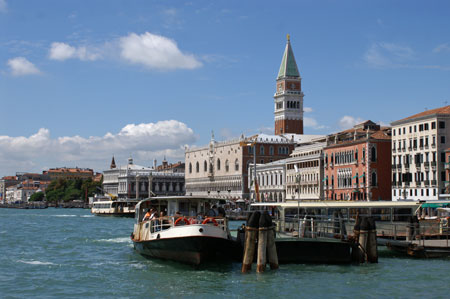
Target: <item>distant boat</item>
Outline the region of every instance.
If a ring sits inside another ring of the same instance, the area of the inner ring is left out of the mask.
[[[95,215],[104,216],[117,216],[130,217],[134,217],[136,204],[140,201],[139,200],[131,199],[113,199],[115,200],[109,199],[111,200],[106,200],[98,201],[94,202],[91,209],[91,213]]]
[[[211,207],[219,201],[219,199],[204,197],[177,196],[179,197],[154,197],[139,202],[136,207],[134,230],[131,236],[135,250],[144,256],[170,260],[194,265],[198,265],[208,261],[215,261],[221,259],[227,259],[239,256],[241,248],[237,242],[233,240],[230,234],[226,217],[222,216],[211,216],[203,218],[197,218],[199,214],[208,214],[207,206]],[[144,220],[144,213],[152,207],[160,211],[167,209],[168,216],[160,217],[150,220]],[[176,216],[176,211],[180,211],[183,216]]]

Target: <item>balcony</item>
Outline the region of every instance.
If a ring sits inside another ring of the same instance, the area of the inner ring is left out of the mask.
[[[324,163],[324,168],[327,168],[328,167],[328,163]]]
[[[425,149],[429,149],[429,145],[427,143],[425,146]]]
[[[425,180],[423,181],[425,186],[430,186],[430,181],[429,180]]]
[[[431,180],[431,186],[436,186],[437,184],[437,180]]]
[[[365,188],[365,184],[364,183],[360,183],[360,188]]]
[[[424,148],[423,144],[422,146],[421,144],[419,147],[420,150],[423,150]]]
[[[405,152],[406,150],[405,146],[403,149],[402,147],[402,152]]]
[[[412,147],[408,147],[408,151],[412,151]]]
[[[436,148],[436,144],[434,143],[432,144],[431,145],[431,146],[433,149]]]
[[[428,171],[429,170],[429,166],[430,162],[424,162],[424,167],[425,171]]]
[[[432,160],[431,165],[432,170],[436,170],[436,161],[433,161]]]
[[[410,182],[403,182],[403,184],[405,187],[409,187],[410,186]]]
[[[330,162],[330,167],[333,168],[333,162]]]
[[[444,188],[447,188],[450,184],[450,182],[448,181],[443,181],[444,184]]]
[[[410,165],[409,164],[405,164],[404,166],[406,171],[409,171]]]
[[[401,164],[397,164],[397,169],[401,169],[402,167],[402,165]]]
[[[395,181],[391,182],[391,186],[394,187],[398,186],[397,185],[397,183],[398,182]]]
[[[444,169],[446,170],[450,170],[450,162],[446,163],[444,163]]]
[[[396,153],[396,148],[393,148],[392,151],[394,153]]]
[[[417,170],[420,169],[421,169],[421,163],[416,163],[415,166]]]
[[[396,167],[397,169],[396,164],[392,164],[392,169],[396,169]]]

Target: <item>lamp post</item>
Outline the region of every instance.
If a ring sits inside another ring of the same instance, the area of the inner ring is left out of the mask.
[[[250,142],[241,141],[240,144],[240,146],[245,147],[243,146],[249,147],[253,147],[253,183],[255,191],[255,198],[258,200],[256,201],[260,201],[259,194],[259,192],[257,192],[257,186],[256,167],[256,141]]]

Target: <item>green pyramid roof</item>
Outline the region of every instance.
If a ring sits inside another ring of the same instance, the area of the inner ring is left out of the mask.
[[[288,38],[285,50],[283,56],[277,79],[279,79],[283,77],[300,77],[300,76],[295,59],[290,42],[289,38]]]

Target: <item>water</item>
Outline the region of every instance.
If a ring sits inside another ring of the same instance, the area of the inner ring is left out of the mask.
[[[302,297],[306,298],[337,297],[392,297],[396,298],[417,297],[449,298],[449,279],[450,259],[422,260],[394,257],[385,252],[380,258],[379,264],[354,266],[316,265],[281,265],[279,270],[256,275],[254,265],[252,273],[244,275],[240,273],[240,264],[205,265],[198,269],[173,262],[146,259],[135,252],[129,237],[134,219],[92,216],[88,210],[50,208],[43,210],[26,210],[0,209],[0,298],[22,298],[30,296],[44,298],[106,298],[167,297],[234,297],[238,298],[279,297]]]

